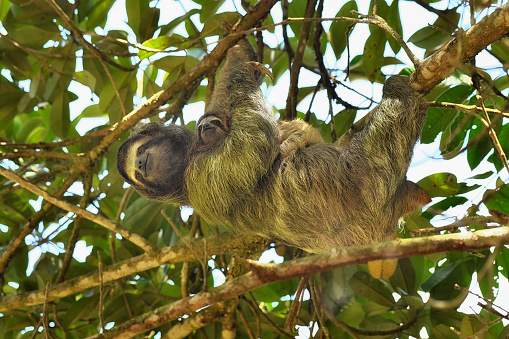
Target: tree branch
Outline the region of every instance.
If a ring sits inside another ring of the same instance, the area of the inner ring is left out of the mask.
[[[420,67],[410,76],[411,85],[417,90],[424,93],[428,92],[454,72],[458,66],[466,62],[484,49],[492,43],[497,41],[509,33],[509,4],[505,4],[489,15],[485,17],[478,23],[469,28],[461,37],[453,40],[422,62]],[[360,120],[353,124],[351,128],[344,136],[346,139],[351,138],[353,134],[363,129],[373,112],[372,110]]]
[[[40,196],[52,204],[65,210],[90,220],[104,227],[121,235],[121,236],[135,244],[146,252],[153,253],[157,250],[152,244],[140,236],[124,228],[108,219],[98,215],[96,215],[86,210],[52,196],[36,186],[22,179],[21,178],[0,166],[0,174],[9,179],[19,184],[19,185],[35,194]]]
[[[400,239],[388,242],[369,245],[335,248],[324,254],[315,255],[278,264],[262,264],[248,259],[247,264],[251,272],[227,282],[222,285],[161,307],[137,317],[103,333],[90,337],[94,339],[105,338],[129,338],[142,332],[161,325],[173,319],[225,299],[231,298],[272,282],[305,276],[332,269],[379,259],[400,258],[447,251],[461,251],[485,248],[509,243],[509,227],[500,227],[492,229],[483,230],[466,234],[438,235],[424,238],[406,239]]]
[[[103,268],[102,272],[104,284],[127,276],[157,267],[162,265],[195,260],[195,256],[184,243],[179,243],[173,246],[161,249],[154,255],[144,254]],[[228,233],[222,233],[217,235],[193,240],[189,242],[196,252],[201,253],[205,253],[205,243],[208,255],[219,255],[233,252],[241,248],[264,245],[269,242],[260,238],[247,237],[244,235],[236,235]],[[99,275],[97,270],[84,275],[71,279],[59,284],[52,285],[49,291],[48,300],[49,302],[72,295],[91,288],[99,286]],[[43,304],[45,292],[44,290],[37,290],[17,295],[12,295],[0,298],[0,312],[4,312],[9,310]]]
[[[304,21],[302,24],[301,30],[299,34],[299,41],[293,62],[290,72],[290,86],[284,116],[285,120],[292,120],[297,117],[296,112],[298,89],[298,80],[308,39],[311,25],[311,21]],[[315,12],[315,7],[318,0],[308,0],[305,13],[305,18],[311,18]]]
[[[483,112],[482,107],[474,105],[466,105],[454,103],[433,101],[428,103],[429,107],[443,108],[450,109],[458,110],[460,111],[478,118],[480,117],[476,112]],[[485,111],[490,114],[500,115],[504,117],[509,118],[509,113],[505,112],[495,109],[485,108]]]
[[[0,259],[0,275],[3,275],[12,257],[16,251],[23,243],[27,235],[29,235],[53,206],[51,203],[44,203],[39,211],[38,211],[31,217],[28,220],[23,227],[11,240],[7,248],[2,253]],[[55,197],[61,197],[79,176],[79,171],[71,171],[70,175],[55,194]],[[10,174],[11,173],[0,166],[0,170],[6,171]]]
[[[451,74],[460,65],[466,62],[476,55],[492,43],[499,40],[509,33],[509,4],[505,4],[497,9],[492,13],[470,28],[460,36],[451,41],[424,61],[421,65],[411,76],[411,81],[414,88],[419,91],[424,92],[428,92]]]
[[[113,126],[108,133],[94,149],[90,151],[89,155],[92,160],[96,159],[114,142],[124,133],[135,125],[139,121],[149,115],[151,111],[164,104],[178,93],[188,90],[192,87],[195,82],[200,80],[209,72],[213,69],[217,68],[229,48],[242,38],[242,35],[232,34],[241,31],[245,31],[256,25],[259,21],[263,19],[278,0],[260,0],[235,26],[232,32],[225,37],[219,40],[216,46],[209,54],[204,57],[200,63],[183,76],[178,78],[172,85],[156,93],[143,104],[128,114],[118,123]]]

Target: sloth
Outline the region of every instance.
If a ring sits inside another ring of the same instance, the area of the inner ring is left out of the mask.
[[[430,201],[428,193],[416,184],[405,179],[415,144],[420,136],[426,114],[427,104],[422,95],[411,87],[408,77],[396,75],[387,78],[383,88],[383,97],[362,131],[351,134],[346,142],[326,143],[315,128],[302,121],[277,122],[260,89],[260,74],[264,67],[257,63],[256,53],[247,39],[243,38],[229,50],[206,112],[199,120],[194,133],[181,126],[163,126],[153,123],[147,124],[125,141],[118,150],[117,165],[120,174],[142,195],[149,199],[167,203],[190,206],[212,225],[227,224],[235,231],[244,234],[254,234],[314,253],[323,252],[333,247],[374,243],[386,240],[394,233],[401,218],[419,209]]]

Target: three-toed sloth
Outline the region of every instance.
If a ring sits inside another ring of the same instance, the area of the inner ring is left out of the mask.
[[[422,96],[413,89],[406,76],[393,76],[388,78],[383,88],[383,97],[363,130],[354,134],[347,144],[324,143],[317,130],[302,121],[277,122],[259,87],[261,65],[257,63],[256,53],[246,38],[229,50],[206,113],[199,120],[194,133],[181,126],[163,126],[152,123],[146,125],[124,142],[118,151],[117,164],[120,173],[139,193],[151,200],[190,206],[211,224],[228,224],[237,232],[247,232],[274,239],[310,252],[322,252],[332,247],[372,243],[385,240],[394,233],[400,218],[420,208],[431,200],[426,191],[405,178],[414,146],[420,135],[428,106]]]

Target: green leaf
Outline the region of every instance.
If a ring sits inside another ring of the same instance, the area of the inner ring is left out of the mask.
[[[35,97],[37,93],[40,81],[41,81],[42,73],[40,70],[31,81],[30,85],[30,89],[29,94],[30,98],[35,98]]]
[[[482,179],[486,179],[493,175],[495,173],[492,171],[488,171],[481,174],[478,174],[468,178],[469,179],[476,179],[480,180]]]
[[[430,319],[433,324],[444,324],[458,328],[461,326],[462,320],[464,315],[456,310],[449,310],[431,309],[430,314]]]
[[[167,24],[160,26],[161,32],[160,30],[160,35],[163,36],[172,36],[173,34],[174,29],[183,22],[189,21],[191,16],[195,15],[195,14],[199,13],[199,10],[195,8],[189,11],[183,15],[178,17],[171,21]]]
[[[6,0],[0,0],[0,22],[5,22],[5,18],[9,12],[11,4],[10,1]],[[30,7],[32,6],[28,6],[26,7]]]
[[[509,154],[509,124],[504,124],[506,125],[501,126],[498,123],[496,127],[495,129],[497,137],[498,140],[501,146],[504,153],[505,154]],[[495,167],[499,172],[503,167],[504,169],[504,165],[500,159],[500,157],[498,151],[496,151],[489,159],[495,166]],[[500,126],[500,129],[496,128]]]
[[[400,12],[399,5],[399,1],[393,1],[388,10],[388,15],[384,18],[389,26],[401,36],[403,36],[403,30],[401,22]],[[401,46],[390,34],[386,32],[386,35],[392,50],[396,54],[401,50]]]
[[[162,205],[154,202],[149,202],[145,199],[140,197],[130,204],[125,212],[124,227],[138,234],[142,235],[151,233],[146,230],[150,230],[160,225],[163,218],[161,214]]]
[[[461,188],[460,189],[457,194],[462,194],[473,191],[474,190],[482,186],[477,184],[469,186],[465,183],[460,183]]]
[[[452,38],[447,36],[442,32],[433,27],[424,27],[415,32],[408,40],[408,41],[412,43],[418,47],[428,50],[429,49],[434,49],[438,46],[442,46]]]
[[[509,250],[506,248],[501,251],[497,257],[496,262],[498,266],[503,268],[499,271],[499,272],[505,276],[507,279],[509,276]]]
[[[147,8],[148,6],[147,1],[141,0],[126,0],[126,10],[128,18],[128,24],[136,35],[138,38],[139,34],[139,30],[141,21],[141,14],[143,9],[144,9],[142,4],[143,2]]]
[[[160,8],[146,8],[142,13],[141,20],[142,24],[139,29],[138,41],[142,42],[148,39],[152,38],[155,32],[158,28],[158,24],[160,15]]]
[[[431,277],[426,280],[421,286],[422,290],[426,292],[430,291],[434,287],[445,279],[449,277],[454,270],[461,264],[463,264],[463,260],[462,260],[446,265],[437,268]]]
[[[169,73],[171,72],[178,67],[184,65],[184,63],[188,63],[188,62],[197,64],[199,61],[196,59],[192,57],[188,56],[169,56],[161,58],[155,61],[154,61],[153,65],[157,68],[161,69]],[[189,68],[190,69],[193,67]]]
[[[390,290],[379,280],[372,278],[368,272],[360,271],[355,273],[353,277],[349,280],[349,284],[352,289],[355,293],[379,304],[385,306],[389,307],[393,307],[395,303],[394,298]]]
[[[363,69],[369,81],[373,83],[377,80],[381,73],[381,68],[385,62],[383,57],[385,48],[386,39],[384,31],[380,29],[376,29],[370,36],[367,40],[364,47],[363,58]]]
[[[398,260],[398,264],[394,273],[390,278],[391,285],[395,291],[403,291],[409,295],[414,295],[416,291],[416,276],[414,268],[412,262],[407,258],[402,258]]]
[[[337,137],[339,138],[341,136],[349,130],[355,119],[357,114],[357,110],[346,109],[334,115],[334,125]]]
[[[338,60],[346,47],[346,43],[347,39],[346,34],[347,27],[352,24],[352,22],[346,21],[333,21],[331,25],[327,35],[332,48],[333,48],[336,57]],[[357,5],[355,1],[349,1],[343,5],[340,10],[336,13],[335,17],[356,17],[356,15],[349,13],[353,10],[358,11]]]
[[[304,17],[306,10],[307,5],[307,1],[298,0],[294,0],[291,5],[288,6],[288,18],[300,18]],[[291,30],[288,29],[290,37],[292,31],[296,37],[298,37],[301,31],[302,27],[302,22],[298,21],[296,22],[290,22],[289,26]],[[295,39],[291,39],[291,42],[297,40],[297,38],[293,38]],[[295,47],[293,50],[296,51]]]
[[[169,37],[167,36],[162,36],[154,39],[150,39],[143,42],[142,45],[146,47],[158,50],[164,50],[169,47],[173,46],[181,41],[182,37],[178,35]],[[155,52],[151,52],[140,49],[138,55],[140,58],[142,60],[151,56],[155,54]]]
[[[463,336],[467,337],[471,337],[476,333],[483,329],[484,327],[483,323],[480,322],[477,316],[473,315],[467,315],[463,318],[460,331],[462,335]]]
[[[484,193],[483,202],[489,209],[493,209],[504,213],[509,215],[509,185],[503,185],[503,186],[493,190],[488,190]]]
[[[40,127],[44,129],[45,128],[40,125],[43,125],[43,121],[42,118],[35,118],[27,121],[16,134],[16,140],[20,142],[27,143],[30,138],[31,132]]]
[[[17,50],[13,51],[5,51],[2,57],[2,60],[6,68],[8,69],[16,75],[24,79],[30,78],[33,71],[34,71],[30,62],[25,53],[24,54],[21,50]]]
[[[44,27],[45,28],[31,25],[23,24],[17,24],[15,28],[9,30],[9,36],[22,46],[26,48],[30,48],[39,49],[44,45],[50,40],[57,40],[59,37],[59,33],[57,29],[55,29],[50,31]]]
[[[238,21],[241,17],[240,13],[234,12],[222,12],[224,13],[217,14],[208,19],[205,23],[202,30],[200,35],[202,38],[215,35],[219,35],[223,33],[222,25],[226,22],[233,24]]]
[[[362,305],[358,303],[354,303],[353,305],[349,305],[342,309],[342,310],[338,316],[339,321],[340,320],[349,326],[357,328],[360,327],[366,316],[366,312],[363,309]]]
[[[194,2],[201,5],[202,7],[200,11],[200,19],[202,23],[206,24],[206,23],[211,17],[215,15],[218,9],[222,6],[225,1],[226,0],[195,0]]]
[[[473,122],[472,127],[469,134],[469,142],[476,140],[472,144],[472,146],[467,149],[467,160],[469,165],[472,170],[476,168],[492,150],[493,146],[489,138],[484,138],[484,137],[480,139],[476,138],[483,133],[485,133],[485,127],[479,119],[475,119]]]
[[[433,227],[429,220],[418,213],[415,213],[411,215],[406,217],[405,218],[405,225],[409,230],[416,231],[420,229],[428,228],[432,228]]]
[[[107,113],[102,110],[101,109],[99,104],[95,104],[88,106],[84,109],[80,115],[80,119],[87,118],[98,118],[98,117],[102,118],[107,117]]]
[[[458,335],[454,332],[446,325],[438,324],[440,325],[437,325],[431,326],[431,331],[432,335],[431,336],[432,338],[441,339],[457,339]]]
[[[468,200],[467,198],[463,197],[456,196],[452,196],[446,198],[435,204],[430,206],[427,211],[423,213],[423,217],[428,217],[430,220],[434,215],[439,215],[449,209],[463,204],[467,202]]]
[[[78,16],[80,23],[85,27],[79,27],[85,30],[90,31],[94,30],[97,26],[104,27],[110,9],[115,2],[115,0],[111,0],[93,1],[95,0],[83,1],[83,0],[78,2]],[[130,13],[128,16],[132,15],[134,13]]]
[[[418,182],[418,185],[427,190],[431,197],[443,196],[446,197],[456,194],[459,190],[461,186],[457,183],[457,179],[455,175],[451,173],[436,173],[422,179]]]
[[[50,119],[49,123],[51,129],[55,134],[63,139],[67,136],[69,131],[70,122],[69,98],[66,91],[62,91],[57,94],[51,106],[50,115]]]
[[[129,52],[128,45],[119,41],[113,40],[115,39],[128,40],[128,36],[126,32],[119,30],[108,30],[107,37],[101,38],[93,38],[92,40],[95,44],[95,46],[103,52],[107,53],[124,54]]]
[[[94,92],[96,87],[97,80],[96,79],[92,73],[86,70],[84,70],[80,72],[77,72],[74,74],[75,78],[75,80],[79,82],[85,86],[89,87],[92,92]]]
[[[430,108],[427,113],[427,118],[422,132],[421,143],[427,144],[433,142],[440,132],[445,131],[455,120],[459,113],[458,111],[452,109]],[[463,103],[471,95],[474,90],[472,86],[462,85],[457,85],[443,92],[436,100],[440,102]]]
[[[11,318],[6,321],[5,327],[5,331],[20,331],[25,330],[28,326],[32,326],[33,321],[27,315],[27,317],[20,315],[19,315],[15,317],[9,317]]]

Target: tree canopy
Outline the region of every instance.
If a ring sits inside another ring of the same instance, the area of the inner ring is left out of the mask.
[[[235,338],[326,337],[422,337],[445,338],[468,337],[505,338],[509,333],[509,308],[497,298],[509,275],[509,190],[508,179],[509,118],[509,6],[501,1],[372,0],[368,8],[365,1],[301,0],[216,0],[151,1],[147,0],[2,0],[0,6],[0,330],[4,338],[114,338],[143,337],[168,338]],[[116,169],[116,151],[136,125],[151,121],[184,125],[192,131],[212,90],[215,73],[227,50],[246,34],[275,79],[265,79],[262,87],[279,119],[301,118],[314,125],[328,142],[361,129],[380,96],[380,84],[393,73],[407,74],[430,103],[420,147],[431,152],[420,156],[414,176],[434,199],[422,212],[407,216],[394,241],[366,246],[336,248],[327,253],[310,256],[279,243],[229,232],[228,227],[211,227],[190,209],[149,202],[127,186]],[[225,35],[226,21],[234,27]]]

